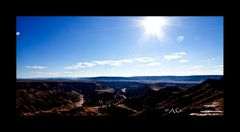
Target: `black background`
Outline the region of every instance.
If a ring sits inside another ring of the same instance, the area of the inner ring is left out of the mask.
[[[234,18],[234,9],[228,7],[222,3],[205,3],[194,1],[196,2],[186,3],[184,7],[177,3],[173,7],[172,3],[163,3],[159,2],[155,4],[153,2],[151,5],[143,3],[141,7],[134,4],[115,2],[110,2],[115,6],[110,6],[108,2],[105,6],[101,6],[97,3],[85,4],[78,2],[69,4],[61,3],[64,6],[59,6],[55,3],[51,4],[31,3],[35,6],[27,6],[20,2],[16,9],[14,9],[15,13],[5,18],[3,22],[3,28],[8,33],[8,37],[3,37],[1,49],[3,59],[1,64],[5,67],[1,70],[5,72],[2,77],[8,81],[3,81],[4,84],[1,88],[1,102],[2,118],[6,124],[7,129],[14,129],[20,131],[49,131],[51,130],[58,131],[126,131],[180,131],[184,130],[199,131],[214,131],[223,130],[223,128],[228,128],[226,124],[230,124],[230,129],[232,125],[236,124],[232,117],[236,117],[237,112],[237,108],[230,108],[233,100],[237,99],[237,92],[232,91],[237,89],[234,79],[238,75],[235,70],[237,67],[237,60],[238,48],[236,47],[238,42],[231,38],[237,38],[235,32],[237,25]],[[83,118],[67,117],[18,117],[15,113],[15,94],[16,72],[16,39],[14,39],[16,31],[16,16],[23,16],[21,15],[28,16],[74,16],[80,16],[84,15],[91,16],[127,16],[156,16],[224,16],[224,74],[226,82],[225,81],[224,98],[224,117],[209,118],[161,119],[154,117],[143,118],[111,117],[87,117]],[[226,10],[227,8],[231,10]]]

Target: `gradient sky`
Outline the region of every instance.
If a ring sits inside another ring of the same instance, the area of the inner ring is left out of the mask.
[[[16,20],[16,38],[17,78],[54,77],[82,77],[105,76],[122,76],[183,75],[223,75],[223,17],[219,16],[215,17],[146,17],[142,16],[122,17],[89,17],[85,16],[53,17],[55,16],[41,17],[19,16]]]

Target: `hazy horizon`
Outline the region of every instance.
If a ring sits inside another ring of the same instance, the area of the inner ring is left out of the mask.
[[[19,16],[16,20],[16,48],[17,55],[16,76],[17,79],[26,78],[44,78],[67,77],[97,77],[101,76],[110,77],[156,76],[181,76],[204,75],[223,75],[223,17],[219,16],[205,17],[145,17],[141,16],[125,17],[110,17],[92,16],[86,17],[79,16],[63,17],[37,17]]]
[[[29,78],[31,77],[23,78],[16,78],[19,79],[28,79],[37,78],[35,79],[40,78],[88,78],[103,77],[127,77],[125,78],[132,77],[158,77],[173,76],[177,76],[175,77],[184,76],[225,76],[223,75],[163,75],[159,76],[88,76],[82,77],[84,76],[79,77],[81,76],[77,77],[60,77],[62,76],[56,77],[35,77]]]

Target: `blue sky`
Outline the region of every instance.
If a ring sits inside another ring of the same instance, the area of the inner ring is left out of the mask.
[[[51,16],[45,17],[41,16],[35,17],[25,16],[23,17],[19,16],[16,20],[16,38],[17,78],[54,77],[81,77],[104,76],[121,76],[182,75],[223,75],[223,17],[219,16],[213,17],[151,17],[145,16],[107,17],[79,16],[57,17]]]

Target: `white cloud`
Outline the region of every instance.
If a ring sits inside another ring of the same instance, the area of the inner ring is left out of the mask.
[[[68,67],[64,67],[64,69],[75,69],[76,70],[80,68],[76,66],[66,66]]]
[[[104,62],[107,64],[105,65],[117,66],[122,65],[122,62],[120,61],[115,60],[117,61],[114,60],[108,60]]]
[[[26,68],[39,69],[46,69],[48,67],[42,66],[26,66]]]
[[[91,67],[97,65],[95,63],[83,62],[84,63],[81,62],[76,65],[80,68]]]
[[[135,61],[143,63],[149,63],[143,66],[151,66],[158,65],[161,63],[153,62],[155,59],[150,57],[142,57],[140,58],[128,59],[112,60],[98,60],[90,62],[80,62],[72,66],[67,66],[63,68],[65,69],[69,69],[76,70],[84,68],[91,67],[99,65],[103,65],[118,66],[128,63],[131,63]],[[182,54],[180,51],[179,54]],[[150,63],[151,62],[153,63]]]
[[[156,62],[152,62],[150,63],[145,64],[139,66],[141,67],[152,66],[157,66],[161,64],[162,63]]]
[[[115,66],[119,66],[123,64],[124,63],[131,63],[134,61],[130,59],[123,59],[121,60],[102,60],[98,61],[86,62],[80,62],[75,65],[71,66],[63,67],[66,69],[73,69],[77,70],[82,68],[91,67],[98,65],[106,65]]]
[[[93,61],[93,63],[100,65],[105,65],[118,66],[123,64],[121,63],[130,63],[134,61],[130,59],[123,59],[121,60],[107,60],[97,61]]]
[[[130,59],[121,59],[123,60],[119,60],[124,63],[130,63],[134,61]]]
[[[89,67],[95,66],[97,64],[93,63],[85,62],[79,62],[81,63],[77,63],[76,65],[65,67],[65,69],[79,69]]]
[[[181,63],[187,63],[189,61],[185,59],[178,61]]]
[[[184,52],[177,52],[173,54],[180,55],[186,55],[188,53]]]
[[[93,61],[93,63],[100,65],[106,65],[108,63],[105,61]]]
[[[93,63],[100,65],[110,65],[115,66],[122,65],[122,62],[121,61],[109,60],[106,60],[102,61],[93,61]]]
[[[201,65],[197,65],[192,67],[194,68],[192,69],[199,69],[204,68],[206,67]]]
[[[184,41],[184,36],[180,35],[178,37],[177,35],[176,41],[179,43],[183,41]]]
[[[16,35],[19,36],[20,34],[20,32],[16,32]]]
[[[133,60],[140,62],[151,62],[155,60],[154,58],[147,57],[144,57],[140,58],[136,58]]]
[[[168,60],[173,60],[181,58],[185,55],[186,55],[186,52],[176,52],[174,53],[169,55],[165,55],[164,58]]]

